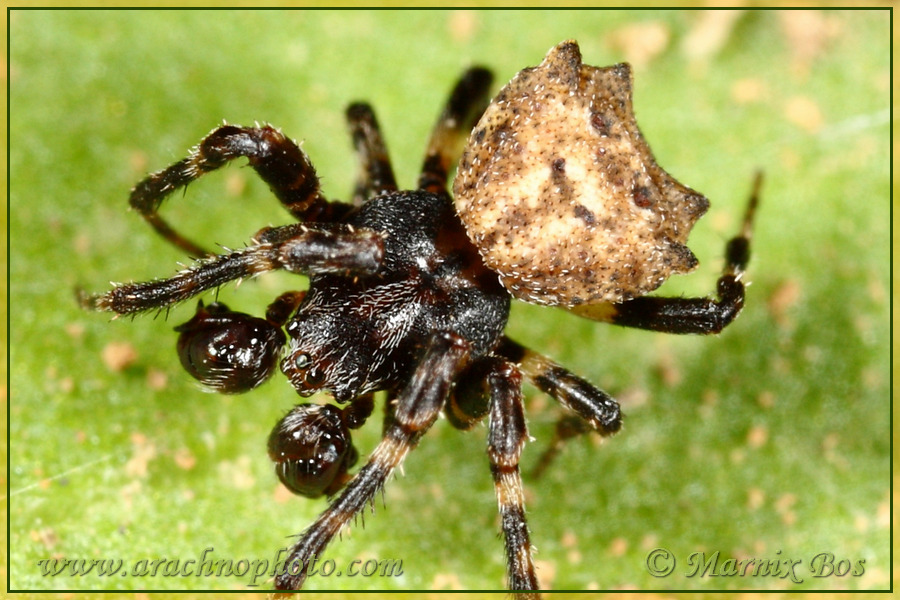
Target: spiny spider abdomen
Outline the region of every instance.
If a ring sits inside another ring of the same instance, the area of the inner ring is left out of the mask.
[[[714,333],[729,325],[744,304],[743,282],[759,183],[758,178],[740,231],[726,246],[726,264],[714,298],[673,298],[645,296],[671,274],[690,271],[697,260],[684,244],[695,220],[708,208],[706,199],[675,181],[656,164],[631,114],[631,78],[627,65],[600,69],[582,64],[577,44],[569,40],[552,49],[540,66],[522,71],[485,110],[492,74],[478,66],[463,73],[430,135],[417,190],[399,190],[373,110],[364,103],[351,104],[346,113],[362,169],[349,204],[325,199],[311,162],[295,143],[272,127],[219,126],[185,159],[150,176],[133,189],[130,203],[162,237],[201,260],[169,279],[120,285],[105,294],[79,296],[84,308],[127,314],[163,309],[225,284],[277,269],[309,276],[308,290],[285,292],[267,307],[264,319],[236,312],[219,303],[199,304],[194,318],[179,327],[178,354],[186,370],[208,388],[227,393],[246,392],[268,379],[279,365],[300,397],[326,391],[341,405],[300,403],[279,421],[269,438],[268,451],[282,484],[300,496],[331,496],[329,507],[294,542],[286,570],[274,579],[277,590],[298,590],[307,578],[309,563],[375,496],[443,411],[453,427],[465,429],[488,417],[487,446],[506,550],[508,585],[521,599],[537,597],[538,583],[526,521],[519,459],[528,436],[521,387],[523,376],[567,409],[535,471],[543,471],[567,439],[592,430],[606,437],[621,429],[619,403],[583,379],[504,335],[511,297],[560,306],[594,320],[671,333]],[[164,198],[202,175],[243,155],[298,223],[259,230],[246,248],[217,256],[179,234],[157,213]],[[375,392],[385,391],[383,438],[356,474],[348,473],[359,457],[351,436],[373,413]],[[456,147],[472,131],[454,184],[457,204],[446,189]]]

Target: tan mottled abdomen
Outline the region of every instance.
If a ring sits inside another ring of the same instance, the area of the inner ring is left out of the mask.
[[[488,267],[499,274],[505,287],[517,298],[539,304],[574,306],[587,303],[623,301],[653,291],[674,273],[685,273],[696,267],[698,261],[685,244],[692,225],[709,208],[707,199],[668,176],[656,163],[635,122],[631,101],[631,72],[626,63],[605,68],[583,65],[577,44],[569,40],[553,48],[539,66],[521,71],[493,100],[470,136],[453,187],[459,214]]]

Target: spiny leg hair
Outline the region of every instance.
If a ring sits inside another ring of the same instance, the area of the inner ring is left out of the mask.
[[[243,249],[201,260],[194,265],[167,279],[120,285],[103,294],[93,295],[80,294],[79,299],[84,308],[129,314],[167,307],[229,282],[246,278],[277,269],[306,274],[330,273],[352,275],[372,274],[377,271],[383,258],[383,237],[378,233],[363,229],[355,229],[348,225],[318,224],[293,224],[288,226],[264,229],[256,237],[255,244]]]

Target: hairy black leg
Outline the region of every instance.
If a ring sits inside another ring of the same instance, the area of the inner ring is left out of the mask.
[[[617,304],[606,303],[578,306],[569,310],[583,317],[624,326],[676,334],[707,334],[718,333],[735,319],[743,307],[745,288],[741,278],[749,261],[753,221],[759,199],[762,176],[759,172],[755,178],[751,195],[742,223],[741,231],[726,244],[726,263],[722,275],[717,282],[717,298],[678,298],[645,296]]]
[[[572,413],[563,416],[557,424],[553,439],[539,460],[532,474],[538,476],[546,469],[568,439],[592,430],[598,431],[602,436],[612,435],[621,428],[622,416],[618,402],[606,393],[547,358],[504,336],[497,352],[519,366],[522,371],[537,388],[551,396]]]
[[[522,371],[536,387],[554,398],[563,406],[588,422],[593,429],[606,437],[615,433],[621,428],[622,417],[619,405],[614,398],[556,363],[504,336],[497,352],[520,367]]]
[[[487,104],[489,90],[493,77],[489,70],[479,67],[467,69],[454,88],[432,132],[426,151],[426,155],[419,180],[419,189],[439,194],[445,194],[448,175],[454,163],[462,151],[462,146],[471,128],[480,116]]]
[[[531,591],[539,588],[531,552],[531,545],[525,517],[523,488],[519,468],[519,461],[522,449],[528,438],[521,392],[521,372],[513,363],[501,357],[487,356],[473,362],[458,377],[445,409],[449,422],[459,429],[469,429],[489,414],[488,454],[501,516],[501,523],[507,555],[508,584],[511,591]],[[540,594],[516,593],[517,600],[536,599]]]
[[[139,283],[123,284],[104,294],[92,295],[80,294],[79,300],[84,308],[126,314],[167,307],[229,282],[246,278],[277,269],[306,274],[330,273],[352,275],[372,274],[380,267],[383,256],[383,240],[380,234],[371,231],[344,226],[310,224],[268,229],[259,234],[254,245],[227,254],[204,259],[168,279]],[[285,236],[284,231],[289,231],[291,235]]]
[[[359,157],[361,170],[355,188],[353,204],[359,206],[372,196],[388,191],[397,191],[397,185],[384,139],[371,106],[365,103],[354,103],[347,108],[346,115],[350,128],[353,143]]]
[[[508,361],[493,359],[487,379],[490,395],[488,450],[501,519],[501,526],[505,540],[509,589],[515,592],[537,591],[539,587],[532,556],[532,549],[525,514],[523,487],[519,467],[521,453],[528,436],[525,420],[521,388],[521,374],[518,368]],[[517,600],[534,600],[540,597],[538,593],[516,593]]]
[[[308,568],[311,559],[320,557],[326,546],[341,529],[367,505],[371,503],[390,475],[402,462],[407,454],[436,420],[444,404],[452,383],[468,356],[469,344],[459,336],[452,334],[438,334],[431,341],[410,380],[399,394],[394,410],[390,414],[390,424],[368,461],[326,510],[301,536],[291,550],[284,572],[276,575],[275,585],[278,590],[297,590],[309,575]]]
[[[224,125],[212,131],[194,148],[189,156],[165,169],[150,175],[131,191],[130,203],[156,231],[172,243],[195,257],[207,256],[211,253],[176,232],[157,212],[164,198],[177,189],[236,158],[245,157],[282,203],[296,219],[307,221],[330,220],[334,212],[344,213],[345,209],[338,209],[321,195],[317,175],[307,156],[296,144],[276,129],[268,126],[250,128],[230,125]]]

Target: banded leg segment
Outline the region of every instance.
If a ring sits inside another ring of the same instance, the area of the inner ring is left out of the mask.
[[[320,556],[327,545],[339,531],[367,505],[371,503],[390,475],[402,462],[437,418],[445,402],[452,383],[469,354],[469,344],[457,335],[440,334],[432,340],[410,381],[399,395],[384,436],[365,465],[327,509],[301,536],[290,552],[285,572],[276,575],[275,585],[278,590],[295,590],[301,587],[308,575],[307,569],[311,558]]]
[[[419,189],[438,194],[446,194],[446,186],[449,173],[462,151],[462,147],[471,128],[480,116],[487,104],[489,89],[493,79],[492,73],[485,68],[473,67],[466,71],[454,88],[433,130],[427,147],[426,154],[418,184]]]
[[[158,214],[159,207],[166,196],[211,171],[217,169],[235,158],[247,157],[251,165],[295,218],[305,221],[327,220],[344,209],[338,210],[321,195],[317,175],[307,156],[294,142],[272,127],[245,127],[226,125],[212,131],[194,148],[188,157],[161,171],[151,174],[131,191],[130,203],[158,233],[175,245],[197,258],[211,254],[177,232]]]
[[[726,249],[726,262],[723,272],[717,283],[717,298],[680,298],[645,296],[617,304],[607,303],[578,306],[568,309],[580,316],[624,326],[676,334],[710,334],[720,332],[737,317],[743,306],[745,290],[742,277],[750,258],[750,244],[752,236],[753,221],[757,207],[763,177],[759,172],[755,178],[752,191],[739,233],[727,242]]]
[[[507,359],[496,356],[486,356],[472,363],[460,376],[446,406],[446,414],[452,425],[460,429],[469,429],[485,417],[489,417],[488,453],[501,519],[501,524],[507,556],[508,588],[516,593],[517,600],[532,600],[538,598],[540,594],[526,592],[537,590],[539,586],[532,557],[532,549],[525,515],[523,487],[519,467],[521,453],[528,436],[521,390],[522,376],[519,368]]]
[[[387,149],[379,126],[371,106],[365,103],[354,103],[348,107],[346,114],[353,142],[360,161],[360,174],[355,187],[353,205],[360,206],[369,198],[384,192],[394,191],[398,189]]]
[[[524,493],[519,466],[521,452],[528,437],[521,388],[521,374],[516,366],[505,360],[494,360],[486,381],[490,392],[490,405],[488,451],[499,509],[507,556],[508,586],[512,592],[535,592],[539,587],[532,555],[532,548],[525,515]],[[540,597],[538,593],[516,593],[517,600],[534,600]]]
[[[201,260],[196,264],[168,279],[121,285],[104,294],[94,295],[80,294],[79,300],[83,308],[129,314],[167,307],[229,282],[246,278],[277,269],[306,274],[332,273],[352,275],[373,274],[380,267],[383,256],[383,238],[375,232],[343,226],[324,225],[316,228],[313,224],[306,226],[293,225],[265,230],[258,236],[256,244],[228,254]]]

